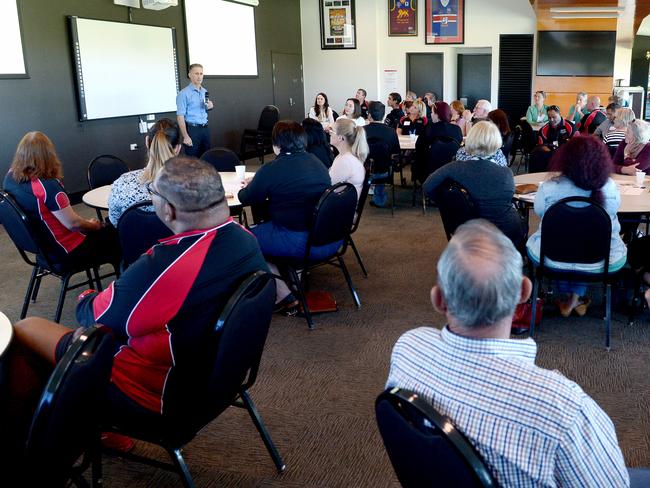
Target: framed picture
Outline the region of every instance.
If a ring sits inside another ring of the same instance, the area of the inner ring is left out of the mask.
[[[417,36],[418,32],[417,28],[418,6],[418,0],[388,0],[388,36]]]
[[[356,49],[355,1],[356,0],[320,0],[321,49]]]
[[[464,44],[464,8],[465,0],[426,0],[425,23],[425,44]]]

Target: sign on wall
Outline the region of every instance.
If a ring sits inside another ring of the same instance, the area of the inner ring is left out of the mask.
[[[418,0],[388,0],[388,20],[389,36],[417,36]]]
[[[426,0],[425,23],[426,29],[425,44],[464,44],[464,6],[465,0]]]
[[[320,0],[321,49],[356,49],[355,1],[356,0]]]

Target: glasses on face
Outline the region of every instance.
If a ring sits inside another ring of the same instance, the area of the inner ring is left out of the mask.
[[[156,190],[153,187],[153,182],[150,182],[146,184],[146,188],[149,194],[151,195],[155,195],[165,200],[166,201],[168,201],[165,197]]]
[[[221,198],[210,204],[204,207],[196,209],[183,209],[179,208],[171,202],[165,197],[153,188],[153,182],[149,182],[146,186],[147,191],[152,195],[156,195],[164,200],[178,212],[192,213],[201,212],[212,208],[222,203],[225,199],[225,191]]]

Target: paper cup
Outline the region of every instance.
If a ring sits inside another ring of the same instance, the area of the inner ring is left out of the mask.
[[[642,186],[644,181],[645,176],[645,172],[641,171],[637,171],[635,175],[636,180],[636,184],[639,186]]]
[[[240,181],[244,181],[245,177],[246,167],[245,165],[236,165],[235,168],[236,174]]]

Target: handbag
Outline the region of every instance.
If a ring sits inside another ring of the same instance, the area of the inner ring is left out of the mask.
[[[530,327],[532,316],[532,304],[531,300],[526,301],[528,302],[520,303],[516,307],[512,322],[512,329],[516,329],[520,333],[527,331]],[[535,326],[538,327],[541,321],[544,302],[543,298],[537,298],[536,307],[536,315]]]

